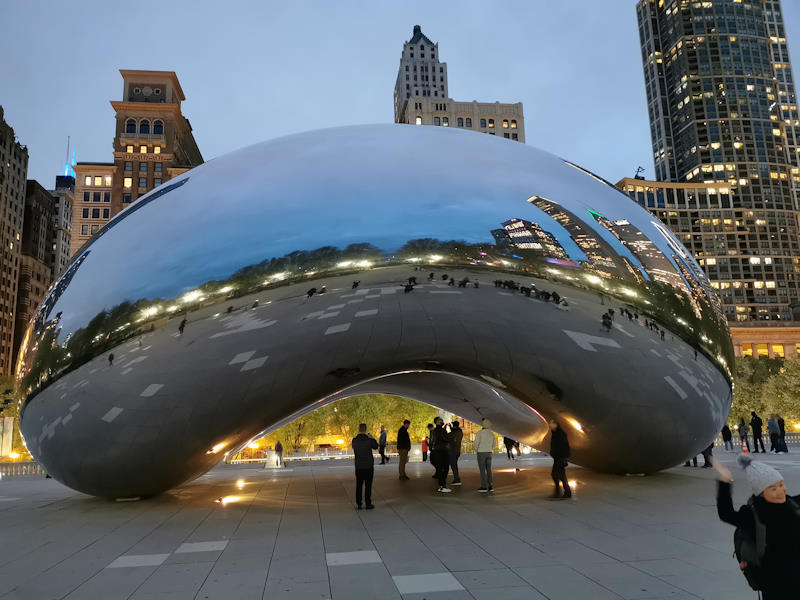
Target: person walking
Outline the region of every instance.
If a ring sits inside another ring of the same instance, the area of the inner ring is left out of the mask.
[[[777,420],[777,415],[773,413],[769,417],[767,421],[767,431],[770,441],[770,452],[778,452],[780,447],[779,442],[780,432]]]
[[[506,450],[508,460],[514,460],[515,458],[514,453],[514,449],[516,445],[516,441],[508,437],[504,437],[504,443]]]
[[[721,434],[724,443],[724,447],[726,452],[733,451],[732,433],[727,423],[722,427]]]
[[[707,448],[701,451],[704,461],[702,468],[712,468],[713,444],[713,439]]]
[[[448,493],[453,491],[446,486],[450,463],[449,456],[449,439],[448,432],[445,430],[443,418],[438,416],[434,419],[435,427],[432,434],[431,462],[436,468],[435,476],[438,481],[438,492]]]
[[[276,457],[276,467],[281,468],[283,467],[283,458],[282,460],[283,452],[283,446],[279,439],[276,443],[274,448]]]
[[[187,323],[187,319],[183,318],[179,325],[178,330],[180,335],[182,335],[184,331],[185,327]]]
[[[408,462],[408,455],[411,448],[410,435],[409,437],[408,430],[411,424],[410,420],[406,419],[398,430],[396,447],[397,447],[399,458],[399,463],[398,467],[400,480],[409,480],[410,478],[406,476],[405,467]]]
[[[380,433],[378,441],[379,447],[379,453],[381,457],[381,464],[389,463],[389,458],[386,456],[385,451],[387,443],[387,433],[385,428],[382,424],[380,427]]]
[[[782,416],[777,415],[777,419],[779,430],[780,452],[788,453],[788,448],[785,441],[785,422]]]
[[[109,367],[113,367],[114,355],[115,354],[111,353],[108,355],[108,359]]]
[[[717,510],[720,520],[733,526],[747,535],[752,549],[758,549],[760,536],[758,530],[764,531],[764,552],[759,556],[761,579],[760,592],[763,600],[781,600],[798,597],[795,579],[797,568],[800,563],[800,544],[796,544],[800,536],[800,496],[788,497],[782,475],[776,469],[764,463],[753,460],[749,455],[743,454],[737,458],[744,471],[752,493],[748,503],[735,510],[732,501],[732,476],[730,470],[717,461],[712,462],[718,476],[717,493]]]
[[[737,429],[740,440],[740,447],[746,447],[748,452],[750,451],[749,438],[749,427],[745,421],[744,417],[742,417],[738,425]]]
[[[456,420],[454,420],[451,425],[449,452],[450,468],[453,474],[453,480],[451,484],[459,486],[462,485],[460,478],[458,467],[458,461],[460,456],[463,437],[463,431],[460,427],[460,423]]]
[[[423,438],[422,444],[422,448],[423,462],[427,460],[429,454],[432,449],[432,433],[434,428],[433,424],[430,423],[426,426],[428,431],[427,436]]]
[[[374,474],[374,460],[372,451],[378,448],[378,443],[371,435],[367,433],[367,426],[364,422],[359,425],[359,433],[352,441],[352,447],[354,454],[354,460],[356,480],[356,505],[357,509],[362,509],[362,487],[364,492],[364,499],[367,510],[374,508],[372,501],[372,485]]]
[[[570,449],[567,434],[556,420],[551,420],[549,424],[551,435],[550,454],[553,459],[553,466],[551,472],[551,476],[555,485],[555,489],[551,497],[554,498],[569,498],[572,496],[566,475],[567,460],[570,455]],[[561,494],[559,483],[563,486],[563,497]]]
[[[495,438],[494,433],[491,429],[491,421],[485,418],[481,420],[482,429],[477,432],[474,442],[479,471],[480,473],[481,485],[478,491],[483,493],[493,491],[492,466],[492,458],[495,442]]]
[[[751,417],[750,424],[752,431],[754,446],[753,453],[759,453],[758,447],[760,442],[761,448],[763,453],[766,453],[762,436],[763,420],[757,415],[755,411],[751,411]]]

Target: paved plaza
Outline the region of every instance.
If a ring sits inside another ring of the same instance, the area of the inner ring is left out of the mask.
[[[552,599],[754,599],[731,556],[733,529],[718,521],[715,510],[713,470],[678,467],[651,477],[610,476],[572,467],[567,472],[577,485],[573,500],[550,500],[549,458],[528,456],[512,464],[501,455],[495,456],[495,493],[481,495],[473,455],[461,457],[463,486],[446,495],[436,493],[429,463],[409,464],[410,482],[398,482],[395,461],[375,469],[374,511],[354,510],[352,466],[348,460],[290,464],[285,470],[265,470],[256,466],[220,466],[193,482],[159,497],[137,502],[113,502],[82,495],[38,475],[0,480],[0,599],[129,599],[133,600],[226,599],[302,600],[307,599]],[[791,493],[800,490],[800,450],[788,455],[763,457],[783,472]],[[742,477],[735,486],[736,502],[745,500],[746,488]],[[732,464],[734,455],[717,452],[724,463]]]

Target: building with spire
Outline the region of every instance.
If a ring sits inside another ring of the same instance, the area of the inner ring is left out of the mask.
[[[193,136],[189,120],[182,114],[181,104],[186,98],[174,71],[120,70],[123,80],[122,100],[110,102],[115,111],[116,127],[113,144],[114,148],[113,162],[78,162],[75,166],[75,188],[72,220],[71,255],[75,254],[85,242],[114,216],[146,193],[179,174],[202,163],[203,159]]]
[[[438,43],[433,42],[423,34],[420,26],[415,24],[411,39],[404,43],[394,91],[394,119],[396,123],[453,127],[472,130],[525,143],[523,107],[521,102],[512,104],[455,101],[449,96],[447,64],[440,61]]]

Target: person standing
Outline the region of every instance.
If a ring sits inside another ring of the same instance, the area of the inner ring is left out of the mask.
[[[283,452],[283,448],[282,443],[278,440],[275,445],[276,463],[276,467],[281,468],[283,467],[283,462],[282,458]]]
[[[111,353],[108,355],[108,359],[109,367],[113,367],[114,355],[115,354]]]
[[[740,440],[740,447],[746,447],[748,452],[750,451],[749,438],[749,427],[745,421],[744,417],[742,417],[738,425],[737,429]]]
[[[356,503],[357,509],[362,509],[362,486],[364,493],[364,500],[368,510],[374,508],[371,498],[372,492],[372,485],[374,474],[374,460],[372,451],[378,448],[378,443],[371,435],[367,433],[367,426],[364,422],[359,425],[359,433],[352,441],[352,448],[354,452],[354,460],[356,480]]]
[[[722,427],[721,434],[724,443],[724,447],[726,452],[733,451],[732,433],[727,423]]]
[[[179,335],[182,335],[184,331],[185,327],[187,323],[187,319],[183,318],[179,325],[178,329],[179,331]]]
[[[783,478],[777,470],[767,464],[755,461],[748,455],[740,455],[737,460],[743,468],[752,493],[748,503],[734,510],[731,493],[732,475],[726,467],[714,460],[713,465],[718,474],[717,495],[717,511],[720,520],[732,525],[747,535],[753,546],[758,547],[757,528],[763,528],[766,545],[763,554],[759,556],[762,579],[760,590],[762,600],[781,600],[797,597],[796,573],[800,560],[800,545],[796,543],[800,535],[800,496],[788,496]]]
[[[551,472],[551,476],[555,485],[555,490],[551,497],[556,498],[569,498],[572,496],[566,475],[567,460],[570,455],[570,449],[567,434],[556,420],[551,420],[549,424],[551,432],[551,437],[550,454],[553,459],[553,466]],[[559,483],[563,484],[563,496],[561,495]]]
[[[785,441],[785,422],[782,416],[777,415],[777,420],[779,428],[779,434],[780,448],[779,452],[788,453],[788,448]]]
[[[389,458],[385,455],[385,451],[387,443],[387,433],[385,428],[382,424],[380,427],[380,433],[378,442],[379,446],[379,453],[381,457],[381,463],[379,464],[384,464],[389,461]]]
[[[447,432],[444,427],[444,422],[442,418],[438,416],[434,419],[435,427],[432,434],[431,462],[436,468],[435,476],[438,481],[438,492],[448,493],[452,491],[446,486],[450,463],[449,454],[449,437]]]
[[[434,428],[434,424],[428,423],[427,428],[428,432],[426,437],[423,439],[422,443],[423,463],[427,460],[428,455],[432,449],[432,433]]]
[[[408,462],[408,455],[411,448],[410,435],[407,433],[411,423],[407,418],[398,430],[396,444],[399,456],[399,480],[409,480],[410,478],[406,476],[405,467]]]
[[[506,450],[508,460],[514,460],[514,449],[516,445],[516,441],[508,437],[504,437],[504,443]]]
[[[451,485],[456,485],[460,486],[461,482],[458,467],[458,462],[461,452],[461,448],[463,437],[463,431],[460,427],[460,423],[456,420],[454,420],[451,425],[449,452],[450,468],[453,474],[453,480]]]
[[[481,482],[481,487],[477,490],[480,492],[489,492],[493,491],[493,484],[491,466],[491,461],[495,443],[495,439],[489,419],[484,418],[481,422],[483,428],[477,432],[474,443],[475,447]]]
[[[770,416],[767,421],[767,430],[770,441],[770,452],[778,452],[780,448],[779,441],[780,433],[777,420],[777,415],[773,413]]]
[[[766,453],[763,441],[762,434],[763,422],[761,418],[757,415],[755,411],[751,411],[751,419],[750,424],[752,431],[754,446],[753,453],[759,453],[758,447],[760,441],[761,448],[763,453]]]

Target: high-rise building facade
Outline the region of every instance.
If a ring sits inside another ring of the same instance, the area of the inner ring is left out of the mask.
[[[75,181],[73,176],[56,176],[55,187],[51,192],[55,201],[52,232],[53,236],[49,261],[54,278],[65,270],[70,258],[70,247],[72,224],[72,214],[74,197]]]
[[[419,25],[414,25],[412,39],[404,43],[394,91],[394,118],[396,123],[453,127],[472,130],[525,143],[523,103],[489,103],[456,101],[449,97],[447,64],[440,61],[438,45],[423,34]]]
[[[76,176],[72,223],[71,254],[75,254],[84,243],[114,216],[146,193],[177,175],[202,163],[203,159],[192,133],[191,125],[181,111],[181,103],[185,98],[176,74],[170,71],[120,70],[123,80],[123,100],[110,102],[116,113],[116,130],[114,140],[114,161],[106,163],[92,163],[80,162],[74,165]]]
[[[53,270],[51,266],[53,231],[56,201],[50,192],[34,180],[28,180],[26,186],[19,275],[14,334],[13,356],[15,360],[28,325],[45,296],[53,277]]]
[[[3,107],[0,107],[0,249],[0,322],[0,374],[9,375],[13,367],[12,360],[14,328],[20,260],[20,246],[24,215],[28,155],[27,148],[19,144],[12,128],[5,122]]]
[[[721,297],[728,319],[739,326],[785,324],[800,318],[800,241],[798,237],[798,205],[796,188],[799,182],[797,130],[800,124],[779,0],[715,0],[711,2],[680,0],[638,0],[637,11],[656,176],[657,181],[624,180],[618,184],[644,206],[659,215],[698,260]]]

